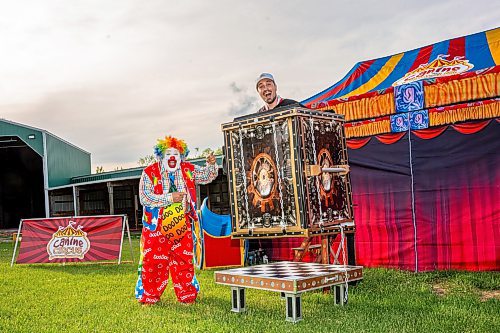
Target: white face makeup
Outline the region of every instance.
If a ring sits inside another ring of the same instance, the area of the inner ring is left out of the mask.
[[[165,150],[164,157],[162,161],[162,162],[164,169],[169,172],[172,172],[180,168],[180,164],[181,160],[180,152],[177,149],[173,148],[169,148]]]

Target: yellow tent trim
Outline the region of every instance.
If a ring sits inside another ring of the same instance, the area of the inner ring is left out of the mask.
[[[390,58],[384,66],[380,69],[376,75],[375,75],[368,81],[363,85],[354,90],[347,94],[340,97],[341,98],[345,98],[351,96],[358,95],[362,94],[371,90],[377,86],[387,78],[392,72],[396,65],[397,65],[404,55],[404,53],[400,53],[395,55]]]

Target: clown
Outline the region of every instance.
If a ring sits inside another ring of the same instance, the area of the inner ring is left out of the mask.
[[[141,256],[138,272],[139,277],[136,286],[135,294],[138,301],[144,304],[154,304],[158,302],[167,284],[170,275],[178,301],[184,304],[190,304],[195,302],[199,288],[194,272],[193,261],[193,241],[191,229],[193,221],[197,221],[196,208],[196,184],[208,184],[217,177],[218,169],[215,158],[211,153],[207,158],[206,167],[200,167],[184,161],[189,151],[184,141],[168,136],[159,141],[153,150],[158,161],[145,168],[142,174],[139,187],[140,201],[144,208],[143,219],[143,228],[141,238]],[[175,240],[172,233],[165,232],[173,206],[182,214],[182,226],[178,229],[186,232],[177,232]]]

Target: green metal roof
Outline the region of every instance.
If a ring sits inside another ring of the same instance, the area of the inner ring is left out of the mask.
[[[90,153],[62,139],[47,131],[11,121],[0,119],[0,137],[5,136],[14,136],[18,137],[43,158],[46,163],[46,169],[49,189],[65,187],[81,184],[96,183],[111,181],[121,179],[127,179],[140,178],[142,173],[143,167],[139,167],[96,174],[91,174],[91,166]],[[188,161],[191,163],[201,166],[205,165],[205,158],[197,158]],[[219,166],[222,165],[223,155],[217,155],[216,159]]]
[[[11,121],[0,119],[0,137],[5,136],[14,136],[18,137],[44,159],[44,171],[46,172],[47,186],[51,188],[70,184],[71,178],[80,175],[90,174],[91,170],[91,166],[90,153],[66,141],[47,131]]]
[[[141,175],[144,168],[143,167],[133,168],[101,173],[86,175],[71,178],[71,184],[92,183],[96,183],[115,180],[117,179],[130,178],[140,178]]]
[[[69,184],[72,177],[79,175],[84,175],[91,172],[91,161],[90,154],[85,152],[78,148],[59,139],[51,134],[47,134],[46,136],[48,178],[49,188]]]
[[[140,178],[144,167],[139,167],[135,168],[132,168],[100,173],[96,174],[92,174],[75,177],[71,178],[71,185],[85,184],[94,183],[98,183],[116,180]],[[205,158],[196,158],[188,161],[196,165],[203,166],[205,165]],[[216,156],[216,160],[219,166],[221,166],[223,159],[223,155],[218,155],[220,156]]]
[[[44,153],[43,144],[43,130],[38,129],[9,121],[0,118],[0,136],[17,136],[23,141],[37,153],[43,157]]]

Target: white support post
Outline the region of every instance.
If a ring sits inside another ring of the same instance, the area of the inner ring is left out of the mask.
[[[125,216],[126,226],[128,237],[129,243],[131,254],[131,259],[133,263],[134,261],[133,250],[131,238],[129,226],[128,222],[128,218],[129,217]]]
[[[246,310],[245,305],[246,307],[245,292],[245,288],[239,287],[233,287],[232,285],[231,290],[232,307],[231,311],[234,312],[238,313],[245,312]]]
[[[341,284],[333,287],[334,299],[335,304],[338,305],[346,305],[348,301],[348,290],[345,285],[346,284]]]
[[[291,323],[296,323],[302,320],[302,309],[301,294],[291,294],[287,293],[285,294],[286,302],[286,321],[293,322]]]
[[[78,198],[76,185],[75,187],[73,184],[72,188],[73,192],[73,200],[74,216],[78,216],[79,215],[77,202]]]
[[[118,260],[118,264],[122,263],[121,262],[122,252],[123,240],[125,227],[126,221],[126,216],[122,216],[122,229],[120,243],[119,255]]]
[[[139,218],[138,211],[138,196],[136,193],[134,196],[134,207],[135,225],[136,230],[138,227],[138,223],[140,216]]]
[[[12,258],[11,263],[11,267],[13,267],[14,262],[16,254],[18,244],[20,237],[21,230],[23,221],[21,218],[20,222],[16,238],[16,241]]]
[[[50,217],[50,210],[49,203],[48,190],[49,186],[48,177],[48,172],[47,151],[47,137],[45,132],[42,132],[43,144],[43,169],[44,191],[44,201],[45,213],[45,217],[48,218]]]
[[[114,200],[113,189],[113,185],[110,183],[112,182],[107,182],[108,195],[109,201],[109,211],[110,215],[114,215]]]

